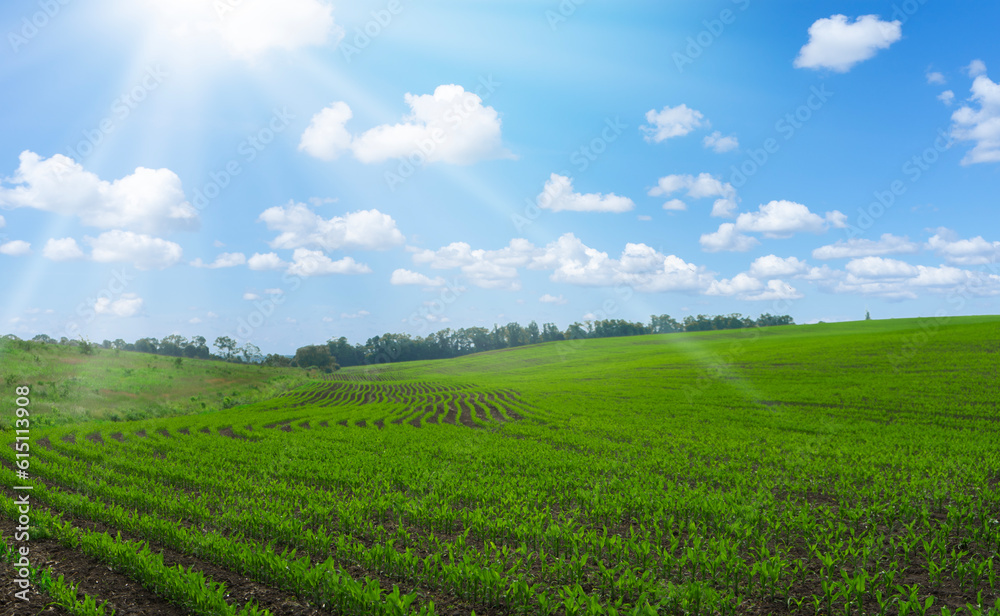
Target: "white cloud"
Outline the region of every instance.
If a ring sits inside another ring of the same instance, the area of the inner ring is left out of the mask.
[[[939,85],[943,84],[947,81],[944,76],[941,72],[934,71],[934,72],[929,71],[925,73],[926,79],[928,84],[934,84]]]
[[[971,105],[964,105],[952,114],[951,136],[960,141],[972,141],[976,145],[961,159],[961,164],[966,165],[987,162],[1000,162],[1000,84],[993,82],[985,73],[984,65],[968,72],[976,75],[971,88]]]
[[[928,240],[926,247],[945,259],[949,264],[968,265],[980,265],[1000,262],[1000,241],[989,242],[980,236],[969,239],[956,239],[953,233],[943,229]]]
[[[81,259],[85,258],[85,254],[79,247],[75,239],[67,237],[59,239],[49,239],[43,249],[43,256],[48,259],[55,261],[61,261]]]
[[[703,249],[707,252],[733,251],[744,252],[759,244],[757,239],[740,233],[737,229],[735,223],[723,223],[716,232],[701,235],[699,241]]]
[[[248,301],[253,301],[261,299],[261,298],[258,294],[250,292],[243,293],[242,299]]]
[[[640,291],[651,292],[676,290],[691,291],[707,288],[713,276],[702,267],[687,263],[674,255],[665,255],[644,244],[628,243],[618,259],[612,259],[605,253],[586,246],[570,232],[539,249],[526,239],[514,239],[503,249],[491,251],[475,249],[463,242],[454,243],[436,251],[424,250],[414,254],[414,261],[439,269],[460,268],[464,276],[472,283],[480,287],[519,290],[518,268],[552,271],[549,280],[583,286],[607,286],[622,284]]]
[[[318,158],[331,160],[347,149],[360,161],[366,163],[374,163],[396,158],[419,157],[428,162],[441,162],[463,165],[490,159],[515,158],[502,144],[500,115],[493,107],[484,106],[482,97],[457,85],[438,85],[433,94],[415,95],[407,93],[404,98],[411,111],[400,123],[379,125],[353,137],[345,127],[353,114],[345,102],[336,102],[314,115],[300,142],[299,148]]]
[[[784,276],[789,276],[801,274],[808,271],[808,265],[803,261],[793,256],[785,258],[781,258],[771,253],[770,255],[759,257],[752,263],[749,269],[749,274],[760,279],[776,278]]]
[[[198,324],[202,323],[202,320],[198,317],[194,317],[187,321],[191,324]]]
[[[0,228],[3,228],[6,224],[6,222],[3,216],[0,216]]]
[[[550,280],[584,286],[606,286],[622,284],[643,292],[682,291],[694,291],[707,288],[713,278],[705,268],[688,263],[674,255],[665,255],[644,244],[628,243],[618,259],[610,259],[607,254],[585,245],[570,232],[548,245],[532,262],[532,268],[553,270]]]
[[[336,261],[332,260],[320,251],[314,251],[303,248],[297,248],[293,254],[293,262],[288,268],[288,273],[294,275],[305,277],[313,276],[339,274],[363,274],[370,273],[371,269],[366,265],[357,263],[352,257],[344,257]]]
[[[859,278],[905,278],[915,276],[918,272],[917,267],[899,260],[873,256],[850,260],[845,268],[849,273]]]
[[[791,285],[779,279],[769,280],[762,292],[745,296],[743,299],[754,301],[764,301],[791,300],[803,298],[805,296]]]
[[[91,259],[97,262],[132,262],[136,268],[142,270],[167,268],[179,262],[182,256],[182,249],[178,244],[161,239],[127,231],[116,230],[103,233],[96,238],[85,238],[92,248]]]
[[[635,207],[631,199],[613,194],[590,193],[584,194],[574,192],[571,178],[552,173],[546,182],[542,192],[536,199],[537,204],[540,208],[555,211],[608,212],[619,213],[631,210]]]
[[[316,158],[327,161],[332,161],[351,146],[352,136],[345,126],[347,121],[353,117],[353,113],[347,104],[343,102],[336,102],[314,115],[309,125],[302,135],[298,148]]]
[[[702,113],[682,104],[672,108],[667,106],[658,112],[654,109],[647,112],[645,116],[649,125],[644,125],[639,128],[645,133],[645,141],[659,143],[670,138],[687,135],[695,129],[708,124]]]
[[[29,254],[31,252],[29,243],[22,240],[14,240],[0,245],[0,254],[11,256],[21,256]]]
[[[202,0],[141,0],[136,3],[129,2],[125,7],[130,9],[137,5],[139,10],[134,12],[145,20],[152,33],[165,38],[172,47],[191,48],[196,42],[206,46],[222,46],[231,56],[245,60],[253,60],[266,53],[275,50],[293,51],[303,47],[338,43],[343,37],[343,29],[334,22],[331,5],[320,0],[249,0],[209,2]]]
[[[140,167],[132,174],[110,182],[101,179],[68,157],[57,154],[45,160],[30,150],[20,154],[20,164],[12,177],[3,182],[13,186],[9,188],[0,185],[0,205],[11,207],[27,207],[63,215],[78,217],[82,224],[93,227],[126,229],[149,233],[161,233],[183,230],[195,230],[199,225],[197,210],[185,200],[180,178],[168,169],[149,169]]]
[[[416,252],[413,256],[413,262],[427,264],[434,269],[444,269],[459,268],[472,284],[484,288],[499,288],[517,291],[520,287],[517,268],[529,265],[537,251],[533,244],[525,239],[516,238],[511,240],[508,246],[498,250],[488,251],[481,249],[472,249],[470,245],[464,242],[455,242],[436,251],[426,250]]]
[[[206,264],[199,258],[194,260],[190,264],[195,267],[204,268],[224,268],[237,266],[246,264],[246,256],[242,253],[221,253],[211,264]]]
[[[549,294],[545,294],[539,298],[539,302],[544,303],[549,303],[559,305],[563,305],[567,303],[567,301],[562,294],[555,296]]]
[[[758,211],[740,214],[736,222],[736,228],[740,231],[758,232],[769,238],[784,238],[798,232],[807,232],[820,233],[826,231],[829,226],[844,227],[844,215],[838,211],[827,212],[824,218],[812,212],[804,205],[786,200],[777,200],[759,206]]]
[[[940,93],[936,98],[941,101],[945,104],[951,106],[955,96],[952,90],[947,90]]]
[[[397,285],[421,285],[425,287],[432,287],[443,286],[446,281],[440,277],[431,278],[423,274],[405,269],[397,269],[393,271],[390,280],[390,284]]]
[[[718,197],[714,202],[711,215],[718,217],[733,217],[738,206],[738,200],[735,188],[729,183],[725,183],[707,173],[702,173],[697,176],[681,174],[668,175],[660,178],[657,185],[648,191],[648,196],[667,196],[680,191],[686,191],[687,196],[694,199],[710,197]],[[664,209],[673,210],[687,209],[685,203],[677,199],[671,199],[663,205]]]
[[[746,251],[760,242],[745,234],[748,232],[762,233],[766,238],[786,238],[798,232],[822,233],[831,226],[841,228],[846,227],[846,216],[838,211],[827,212],[823,218],[809,211],[806,206],[790,201],[782,200],[760,205],[757,212],[747,212],[739,215],[735,223],[723,223],[715,233],[701,235],[700,242],[706,252],[731,251]]]
[[[284,269],[288,264],[281,259],[276,253],[270,253],[256,253],[248,259],[247,265],[249,269],[257,271]]]
[[[746,273],[740,273],[730,279],[726,279],[713,281],[706,291],[705,295],[722,296],[728,296],[739,295],[744,296],[752,292],[760,290],[764,285],[759,279]]]
[[[809,42],[801,48],[794,62],[794,67],[815,69],[828,68],[837,72],[846,72],[857,63],[873,57],[878,50],[887,48],[902,37],[900,21],[881,21],[877,15],[864,15],[851,22],[846,15],[836,14],[828,18],[819,19],[809,27]]]
[[[289,203],[285,206],[275,206],[264,211],[257,219],[266,223],[269,229],[282,232],[268,244],[273,248],[291,249],[305,247],[317,247],[324,250],[349,249],[383,250],[404,243],[405,239],[392,217],[375,209],[357,211],[326,220],[304,204]]]
[[[975,78],[986,73],[987,69],[985,63],[979,59],[974,59],[963,69],[969,77]]]
[[[740,146],[736,135],[722,136],[721,131],[715,131],[711,134],[704,137],[703,142],[704,147],[710,148],[717,153],[724,153],[735,149]]]
[[[900,261],[875,257],[868,257],[848,263],[849,274],[830,290],[836,293],[847,293],[882,297],[892,300],[915,299],[926,293],[946,295],[950,298],[979,296],[983,297],[1000,295],[1000,276],[966,270],[945,265],[934,267],[920,265],[916,266]]]
[[[853,238],[846,240],[839,240],[831,245],[826,245],[812,251],[812,257],[824,260],[830,259],[848,258],[894,254],[911,254],[919,251],[919,245],[911,241],[906,237],[895,236],[890,233],[884,233],[878,241],[858,238]]]
[[[96,313],[126,318],[134,316],[140,312],[143,306],[143,299],[132,293],[123,293],[118,299],[113,301],[107,297],[101,297],[97,299],[93,308]]]

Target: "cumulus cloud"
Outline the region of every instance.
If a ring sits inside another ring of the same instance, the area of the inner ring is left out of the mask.
[[[849,258],[895,254],[909,254],[918,252],[920,247],[906,237],[895,236],[890,233],[885,233],[877,240],[871,240],[859,238],[853,238],[846,240],[839,240],[834,244],[822,246],[812,251],[812,256],[817,259],[825,260],[843,258]]]
[[[249,269],[257,271],[275,270],[285,268],[288,264],[281,259],[276,253],[256,253],[248,259],[247,264]]]
[[[536,197],[536,203],[540,208],[558,211],[607,212],[620,213],[634,209],[634,204],[631,199],[613,194],[590,193],[584,194],[574,192],[571,178],[552,173],[546,182],[542,192]]]
[[[285,206],[275,206],[264,211],[258,218],[270,229],[282,232],[268,244],[273,248],[290,249],[306,247],[317,247],[325,250],[350,249],[383,250],[404,243],[405,239],[392,217],[377,210],[361,210],[326,220],[304,204],[289,203]]]
[[[562,294],[556,296],[549,294],[544,294],[539,298],[539,302],[544,303],[549,303],[559,305],[563,305],[567,303],[567,301]]]
[[[43,249],[43,256],[48,259],[55,261],[62,261],[82,259],[86,256],[74,238],[66,238],[57,239],[49,239]]]
[[[627,243],[618,259],[610,259],[607,253],[588,247],[571,233],[567,233],[545,247],[532,262],[532,268],[552,270],[550,280],[584,286],[604,286],[624,284],[642,292],[685,291],[695,291],[708,288],[713,276],[703,267],[688,263],[674,255],[665,255],[645,244]]]
[[[1000,261],[1000,241],[989,242],[980,235],[970,239],[957,239],[952,231],[941,229],[927,241],[926,247],[945,259],[949,264],[966,265],[983,265]]]
[[[778,278],[767,282],[764,289],[757,293],[748,295],[743,298],[752,301],[763,301],[792,300],[804,297],[796,288]]]
[[[353,138],[344,125],[353,117],[353,113],[347,104],[343,102],[336,102],[314,115],[309,125],[301,137],[298,149],[316,158],[327,161],[331,161],[337,158],[343,152],[349,150]]]
[[[918,272],[917,267],[899,260],[873,256],[850,260],[845,269],[851,274],[858,277],[871,278],[903,278],[915,276]]]
[[[675,107],[665,106],[661,111],[649,110],[645,116],[649,124],[639,127],[645,135],[646,142],[659,143],[670,138],[687,135],[695,129],[708,124],[702,113],[682,104]]]
[[[305,277],[338,274],[363,274],[370,273],[371,269],[366,265],[357,262],[350,256],[334,261],[320,251],[315,251],[304,248],[297,248],[293,254],[293,261],[288,267],[289,274]]]
[[[293,51],[303,47],[339,43],[344,34],[343,28],[335,23],[331,5],[320,0],[241,0],[237,2],[206,2],[202,0],[142,0],[138,3],[144,10],[134,12],[145,19],[148,27],[156,34],[168,40],[175,47],[189,48],[196,43],[204,45],[221,45],[232,57],[251,61],[268,52],[276,50]],[[136,3],[129,3],[131,9]]]
[[[758,232],[769,238],[784,238],[799,232],[823,233],[830,225],[841,228],[845,226],[845,216],[838,211],[827,212],[824,218],[812,212],[804,205],[786,200],[778,200],[759,206],[758,211],[740,214],[736,222],[737,230]]]
[[[426,250],[414,253],[413,260],[438,269],[460,269],[465,278],[479,287],[513,290],[520,290],[519,268],[551,271],[550,280],[579,286],[606,286],[623,284],[640,291],[649,292],[678,290],[691,291],[707,288],[713,275],[702,267],[688,263],[674,255],[665,255],[644,244],[627,243],[619,258],[610,258],[607,253],[587,246],[570,232],[541,248],[524,239],[513,239],[507,247],[497,250],[474,249],[464,242],[453,243],[436,251]]]
[[[809,269],[807,263],[793,256],[785,258],[778,257],[771,253],[770,255],[759,257],[752,263],[749,269],[749,275],[762,279],[775,278],[796,275],[804,273]]]
[[[738,205],[738,200],[735,188],[729,183],[725,183],[707,173],[702,173],[697,176],[680,174],[669,175],[660,178],[657,185],[648,191],[648,196],[668,196],[676,192],[685,191],[687,196],[693,199],[697,199],[709,197],[717,197],[713,204],[711,216],[724,217],[730,217],[734,215]],[[686,209],[686,204],[678,199],[671,199],[665,203],[663,207],[668,210],[681,210]]]
[[[864,15],[851,22],[847,16],[839,14],[826,18],[819,19],[809,27],[809,42],[802,47],[794,63],[794,67],[816,69],[827,68],[837,72],[846,72],[856,64],[872,57],[881,49],[886,49],[902,37],[900,21],[881,21],[877,15]]]
[[[979,59],[974,59],[964,68],[964,72],[970,77],[974,78],[986,73],[987,69],[985,63]]]
[[[20,240],[14,240],[0,245],[0,254],[11,256],[21,256],[29,254],[31,252],[30,243]]]
[[[397,285],[420,285],[426,287],[434,287],[443,286],[446,282],[442,277],[438,276],[433,279],[423,274],[400,268],[393,271],[390,280],[390,284]]]
[[[251,292],[247,292],[243,294],[242,299],[248,301],[253,301],[261,299],[261,298],[258,294]]]
[[[469,281],[479,287],[513,290],[521,289],[517,268],[529,265],[536,251],[534,246],[529,240],[514,238],[505,248],[490,251],[472,248],[468,243],[460,242],[450,244],[436,251],[424,250],[414,253],[413,262],[426,264],[435,269],[446,269],[459,268]]]
[[[210,268],[214,269],[232,267],[246,264],[246,256],[242,253],[221,253],[212,263],[206,264],[199,257],[190,263],[192,266],[200,268]]]
[[[97,299],[93,307],[94,311],[99,314],[121,317],[125,318],[134,316],[140,312],[143,306],[143,299],[133,293],[124,293],[117,299],[113,300],[107,297],[101,297]]]
[[[179,262],[182,256],[182,249],[178,244],[161,239],[128,231],[115,230],[103,233],[96,238],[85,238],[92,248],[91,259],[97,262],[132,262],[136,268],[142,270],[167,268]]]
[[[701,235],[699,241],[704,251],[709,252],[731,251],[744,252],[749,250],[760,243],[757,239],[743,234],[738,231],[735,223],[723,223],[716,232]]]
[[[756,239],[744,234],[750,232],[760,233],[766,238],[786,238],[798,232],[822,233],[832,226],[842,228],[846,226],[846,216],[837,210],[828,212],[822,217],[809,211],[807,207],[801,204],[784,200],[779,200],[760,205],[757,212],[747,212],[739,215],[735,223],[723,223],[715,233],[701,235],[700,242],[706,252],[731,251],[746,251],[758,243]]]
[[[941,101],[946,105],[950,106],[954,99],[954,94],[952,90],[947,90],[940,93],[936,98]]]
[[[730,296],[739,295],[744,296],[764,288],[764,283],[757,278],[746,273],[740,273],[730,279],[717,280],[712,282],[706,291],[706,295],[721,296]]]
[[[348,150],[361,162],[374,163],[396,158],[418,156],[428,163],[439,162],[464,165],[482,160],[515,158],[502,144],[500,115],[493,107],[484,105],[481,96],[458,85],[438,85],[433,94],[415,95],[407,93],[404,98],[411,111],[400,123],[380,125],[353,136],[345,126],[352,117],[352,111],[345,102],[336,102],[314,115],[299,144],[299,149],[324,160],[331,160]]]
[[[983,297],[1000,295],[1000,276],[983,272],[975,272],[946,265],[936,266],[912,265],[898,260],[875,257],[866,257],[847,263],[848,274],[830,289],[836,293],[847,293],[882,297],[891,300],[915,299],[925,293],[945,294],[951,297]]]
[[[179,177],[168,169],[137,168],[134,173],[110,182],[101,179],[95,174],[84,170],[80,164],[65,156],[58,154],[46,159],[31,151],[23,151],[20,156],[20,164],[12,177],[3,181],[11,187],[0,185],[0,205],[13,208],[26,207],[78,218],[82,224],[99,228],[127,229],[147,233],[162,233],[184,230],[195,230],[199,225],[198,214],[194,207],[186,201]]]
[[[925,73],[925,76],[928,84],[934,84],[939,85],[943,84],[947,81],[944,76],[941,72],[933,71],[929,71]]]
[[[964,105],[952,114],[951,136],[957,141],[972,141],[975,145],[961,160],[962,165],[991,162],[1000,162],[1000,84],[992,81],[985,73],[985,66],[978,59],[979,66],[970,67],[969,74],[975,76],[971,89],[970,104]]]
[[[721,131],[716,131],[704,137],[703,142],[704,147],[712,149],[715,153],[724,153],[735,149],[739,147],[738,139],[735,135],[723,136]]]

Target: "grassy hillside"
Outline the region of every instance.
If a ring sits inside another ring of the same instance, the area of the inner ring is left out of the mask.
[[[174,358],[139,353],[96,348],[93,355],[82,355],[78,347],[5,340],[0,341],[0,384],[9,391],[20,385],[30,385],[35,425],[83,421],[95,419],[123,420],[216,410],[270,397],[308,380],[308,372],[299,370],[268,368],[185,358],[179,362]],[[0,426],[10,426],[11,416],[0,416]]]
[[[79,592],[120,609],[139,599],[134,579],[153,591],[164,613],[188,613],[193,605],[213,605],[210,614],[547,615],[633,615],[983,615],[1000,613],[1000,317],[929,320],[896,320],[558,342],[437,361],[351,368],[312,380],[276,396],[212,412],[128,421],[84,421],[31,429],[30,468],[18,478],[13,448],[0,446],[0,542],[10,544],[19,514],[15,485],[31,485],[32,555],[79,586]],[[249,367],[204,364],[184,382],[167,364],[147,364],[149,387],[162,387],[164,374],[177,386],[211,385],[214,370],[233,370],[231,377],[266,374]],[[109,571],[106,578],[81,577],[77,571]],[[93,383],[108,370],[95,369],[82,378]]]

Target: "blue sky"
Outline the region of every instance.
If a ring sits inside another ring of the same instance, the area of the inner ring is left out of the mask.
[[[535,321],[566,325],[594,317],[648,321],[650,314],[790,313],[799,323],[880,318],[996,313],[1000,307],[1000,235],[995,214],[1000,166],[1000,86],[991,77],[1000,65],[995,33],[1000,7],[988,2],[609,2],[595,0],[331,3],[321,0],[38,0],[6,2],[0,10],[4,96],[0,105],[0,282],[4,289],[0,332],[96,340],[177,335],[229,336],[278,354],[341,335],[356,343],[386,331],[424,335],[440,329]]]

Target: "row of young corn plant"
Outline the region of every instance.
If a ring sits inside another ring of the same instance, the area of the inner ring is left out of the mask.
[[[0,558],[16,569],[25,569],[28,576],[21,576],[51,598],[53,603],[63,608],[74,616],[114,616],[115,610],[109,608],[106,602],[100,603],[93,597],[80,591],[78,586],[67,582],[63,575],[56,575],[51,568],[30,563],[25,566],[21,561],[21,554],[17,548],[7,543],[4,538],[0,535]]]
[[[450,487],[423,479],[423,473],[443,470],[428,464],[421,444],[406,446],[406,458],[372,464],[370,448],[361,451],[354,462],[340,466],[342,486],[370,487],[380,496],[351,514],[381,525],[390,520],[416,526],[440,522],[437,532],[454,532],[474,525],[472,536],[501,543],[530,542],[530,550],[562,551],[573,542],[568,533],[607,525],[626,544],[635,527],[669,514],[676,516],[682,539],[676,550],[687,550],[690,522],[695,522],[697,534],[707,535],[743,521],[756,524],[757,532],[771,539],[786,537],[844,545],[828,552],[843,565],[872,567],[885,558],[922,575],[927,566],[925,540],[930,548],[931,561],[945,579],[969,568],[983,567],[982,585],[989,596],[989,566],[983,552],[995,546],[996,526],[984,514],[995,500],[965,501],[966,512],[979,511],[978,527],[971,525],[972,514],[957,519],[952,512],[967,492],[944,487],[959,478],[955,472],[906,478],[901,472],[927,471],[905,460],[916,453],[909,449],[892,449],[897,443],[888,438],[890,455],[869,456],[864,459],[905,469],[883,482],[860,471],[868,464],[822,456],[810,461],[788,458],[793,443],[766,448],[759,467],[751,470],[751,450],[685,433],[683,450],[666,455],[646,454],[622,446],[617,453],[629,461],[635,476],[613,471],[603,457],[617,446],[602,447],[596,435],[571,439],[557,432],[550,440],[553,452],[539,446],[538,432],[530,447],[511,447],[512,456],[504,458],[480,446],[479,453],[490,465],[466,458],[469,474],[446,472]],[[313,477],[330,473],[317,470],[331,463],[326,446],[314,454],[295,452],[294,466],[269,469],[271,479],[301,477],[304,485]],[[836,503],[817,507],[798,498],[775,498],[770,492],[806,488],[811,485],[827,486]],[[946,523],[953,527],[945,538],[950,564],[940,561],[942,540],[937,539],[941,526],[923,514],[944,504],[948,508]],[[675,565],[681,557],[673,548],[661,575],[703,575],[702,559],[688,560],[685,569]],[[587,449],[588,460],[570,460],[561,465],[546,462],[546,457],[564,456],[569,445]],[[219,454],[219,460],[229,460],[224,472],[245,463],[233,447]],[[644,536],[627,547],[627,559],[642,559]],[[524,513],[538,511],[539,523],[515,532]],[[625,557],[625,547],[607,542],[605,559]],[[358,441],[309,436],[308,442],[317,446],[324,442],[352,445]],[[391,492],[410,497],[418,507],[400,508],[397,496],[382,498]],[[758,557],[737,542],[734,549],[752,566]],[[749,499],[759,513],[756,518],[736,506],[740,499]],[[399,443],[379,438],[378,446],[393,452]],[[896,503],[892,508],[870,506],[878,497]],[[387,477],[371,481],[350,480],[349,474]],[[193,446],[189,460],[205,449],[205,440]],[[590,553],[598,550],[589,542],[580,544],[579,550]],[[308,440],[285,437],[284,447]],[[756,578],[768,576],[764,562],[759,565]],[[727,464],[711,463],[712,457],[739,461]],[[901,530],[897,523],[914,524],[913,531]],[[489,467],[506,469],[505,475],[489,472]],[[819,561],[805,553],[802,558],[812,565]],[[815,576],[808,579],[818,587],[823,580]],[[825,579],[831,588],[843,579]],[[733,498],[717,499],[719,493],[738,495]],[[884,541],[869,545],[875,535]],[[430,493],[435,498],[413,498]]]
[[[139,583],[151,591],[193,613],[204,616],[268,616],[270,612],[260,608],[251,602],[239,609],[227,602],[225,585],[213,581],[200,572],[184,568],[179,565],[172,567],[165,565],[162,554],[152,551],[146,542],[123,540],[120,536],[112,537],[106,533],[86,530],[74,526],[38,507],[32,509],[31,531],[36,535],[53,537],[66,546],[79,550],[90,557],[106,563]],[[8,495],[0,495],[0,509],[3,515],[14,518],[18,515],[18,505]]]
[[[235,525],[249,536],[263,536],[283,539],[290,542],[298,539],[301,546],[305,548],[315,550],[324,545],[329,545],[330,537],[321,532],[315,534],[307,532],[295,537],[300,528],[286,525],[283,529],[267,524],[267,520],[258,511],[249,516],[243,513],[242,517],[260,525],[260,528],[251,528],[248,524]],[[556,558],[549,562],[543,548],[540,558],[543,578],[551,584],[578,582],[583,580],[582,573],[588,558],[586,552],[581,556],[578,548],[574,549],[575,554],[569,559],[569,547],[560,554],[556,541]],[[646,586],[652,585],[647,574],[645,577],[626,568],[616,579],[610,580],[612,594],[617,588],[620,596],[640,595]],[[106,487],[86,482],[77,486],[90,493],[98,493],[102,496],[107,496]],[[163,509],[152,505],[164,499],[145,495],[138,498],[144,501],[146,509]],[[201,524],[212,524],[211,514],[206,511],[191,521]],[[364,564],[378,566],[379,562],[370,558],[378,559],[378,548],[373,548],[375,554],[367,560],[357,559]],[[437,551],[444,551],[443,545],[435,544],[430,549]],[[484,523],[487,519],[480,515],[476,518],[479,523]],[[180,512],[190,514],[195,513],[188,509],[181,509]],[[405,563],[400,569],[410,569]],[[137,493],[142,494],[146,491],[139,489]],[[447,550],[451,552],[453,547],[448,545]],[[413,545],[418,548],[428,546]],[[464,549],[464,545],[460,545],[459,549]],[[122,500],[119,490],[119,501]]]
[[[418,563],[412,560],[412,549],[402,553],[395,552],[391,541],[368,548],[344,535],[336,539],[338,554],[349,555],[352,562],[373,570],[386,571],[405,578],[408,574],[473,601],[493,602],[509,593],[501,573],[490,566],[492,555],[471,559],[468,553],[461,554],[465,547],[463,540],[458,542],[457,547],[461,559],[457,565],[455,559],[456,546],[439,544],[412,546],[425,552],[428,547],[434,552],[448,553],[451,563],[437,560],[438,568],[430,569],[433,559]],[[92,502],[84,498],[60,498],[57,492],[40,487],[37,497],[74,514],[96,519],[130,532],[141,534],[157,541],[199,556],[226,553],[217,546],[204,547],[205,526],[214,526],[209,515],[191,521],[203,526],[198,535],[201,550],[185,539],[190,533],[175,526],[176,521],[158,519],[154,529],[150,517],[134,515],[117,504],[104,508],[99,500]],[[244,523],[240,531],[248,536],[267,537],[293,542],[314,553],[320,553],[333,539],[321,531],[296,534],[294,526],[289,534],[262,520],[259,512],[240,513],[242,518],[262,525],[255,529]],[[621,596],[641,596],[645,586],[650,586],[649,575],[641,577],[627,569],[614,583],[625,590]],[[577,561],[561,559],[547,562],[544,550],[541,556],[543,576],[555,582],[563,581],[563,569],[572,570]],[[297,567],[277,566],[278,570],[291,569],[293,575],[301,570],[307,561],[300,560]],[[100,485],[83,485],[90,492],[98,492],[107,495]],[[301,594],[302,588],[286,580],[283,586]],[[582,567],[576,564],[576,575],[568,581],[579,581]],[[233,560],[216,560],[219,564],[234,566]],[[431,580],[454,580],[451,584],[435,583]],[[158,498],[148,497],[146,503],[155,503]],[[265,580],[272,583],[277,581],[272,577]],[[152,509],[170,509],[160,506]],[[305,595],[313,599],[312,592]]]
[[[387,594],[381,590],[378,580],[366,579],[362,582],[355,580],[340,569],[332,558],[314,565],[308,556],[297,556],[295,550],[276,551],[272,546],[242,541],[201,528],[181,525],[176,521],[130,511],[118,505],[105,505],[79,494],[66,493],[33,481],[33,495],[36,501],[44,503],[56,510],[71,512],[76,516],[99,522],[161,545],[204,559],[248,577],[290,592],[319,606],[335,608],[338,613],[352,613],[359,610],[365,613],[398,616],[411,613],[427,616],[434,616],[433,602],[420,606],[419,612],[408,609],[417,597],[415,593],[400,595],[397,589]],[[162,565],[162,555],[151,553],[147,542],[125,542],[140,547]],[[57,527],[64,535],[55,534],[61,539],[77,531],[66,525]],[[20,480],[13,479],[8,472],[0,475],[7,487]],[[39,509],[43,529],[50,515]],[[201,603],[218,606],[215,600],[202,598]],[[249,615],[258,614],[248,607],[245,613]]]

